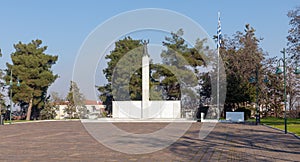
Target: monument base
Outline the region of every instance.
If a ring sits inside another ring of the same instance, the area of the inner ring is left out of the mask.
[[[113,108],[112,113],[113,118],[134,119],[177,119],[181,118],[181,108],[180,101],[150,101],[146,102],[138,101],[113,101],[112,108]]]

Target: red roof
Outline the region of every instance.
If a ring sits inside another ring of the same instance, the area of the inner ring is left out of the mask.
[[[85,100],[85,105],[101,105],[103,104],[99,101],[91,100]]]

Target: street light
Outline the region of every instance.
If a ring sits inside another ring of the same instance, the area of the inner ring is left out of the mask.
[[[297,66],[299,65],[296,65],[294,73],[298,75],[299,73],[300,75],[300,67]]]
[[[12,77],[12,70],[11,68],[10,79],[10,124],[12,124],[12,119],[11,121],[12,115],[12,88],[13,84]],[[17,79],[17,85],[19,88],[20,84],[19,79]]]
[[[0,105],[0,125],[3,125],[2,110],[2,105]],[[2,88],[3,84],[1,82],[0,84],[0,88]],[[1,103],[0,102],[0,104],[1,104]]]
[[[277,63],[276,74],[282,74],[283,72],[284,78],[284,122],[285,134],[287,134],[287,121],[286,112],[287,102],[286,85],[286,52],[285,48],[282,49],[284,50],[279,52],[283,53],[283,58],[280,58]],[[294,74],[300,74],[300,70],[298,66],[296,65],[295,69]],[[281,62],[282,60],[283,66],[280,65],[280,60]]]
[[[249,80],[250,83],[255,83],[256,85],[256,115],[255,113],[256,117],[256,124],[257,126],[260,122],[260,112],[258,100],[259,90],[259,81],[258,76],[259,74],[258,65],[256,65],[255,73],[255,77],[251,77]],[[268,83],[269,81],[266,75],[265,78],[263,80],[264,83]]]

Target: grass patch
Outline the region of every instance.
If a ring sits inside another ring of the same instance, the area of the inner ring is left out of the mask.
[[[21,120],[12,120],[11,123],[25,122],[29,122],[31,121]],[[5,120],[4,123],[10,123],[10,121],[9,120]]]
[[[14,123],[25,122],[29,122],[27,123],[31,122],[35,122],[39,120],[13,120],[11,121],[12,125]],[[11,122],[8,120],[6,120],[3,122],[8,124]],[[41,121],[42,121],[42,120],[41,119]]]
[[[261,124],[265,124],[279,129],[284,130],[284,120],[283,118],[279,118],[270,117],[266,118],[262,118],[261,120]],[[300,119],[296,119],[288,118],[287,121],[287,131],[293,133],[294,133],[299,136],[300,136]],[[247,121],[255,122],[255,119],[251,119]]]
[[[294,133],[299,136],[300,136],[300,124],[289,124],[288,122],[287,127],[287,131],[290,132]],[[280,125],[269,125],[271,126],[279,129],[284,130],[284,124]]]

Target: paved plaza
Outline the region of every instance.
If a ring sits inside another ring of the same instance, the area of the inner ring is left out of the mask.
[[[167,148],[148,154],[126,154],[109,149],[94,139],[85,129],[80,121],[54,121],[52,122],[42,122],[18,124],[0,126],[0,161],[300,161],[300,139],[290,134],[286,135],[282,132],[268,127],[244,124],[238,124],[218,123],[210,134],[203,140],[198,139],[199,133],[202,123],[193,123],[187,132],[178,140]],[[165,127],[168,123],[114,123],[114,125],[129,132],[140,134],[156,131]],[[100,128],[102,123],[98,123]]]

